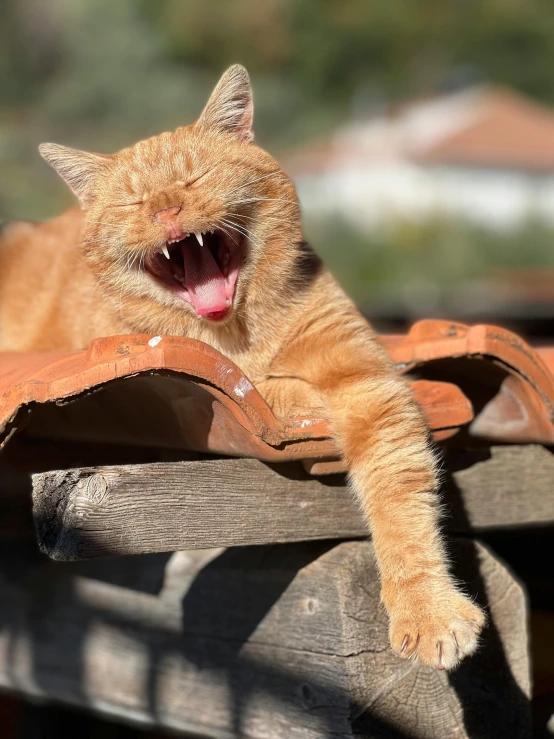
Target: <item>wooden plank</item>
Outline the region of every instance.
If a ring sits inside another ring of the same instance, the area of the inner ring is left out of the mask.
[[[40,548],[54,558],[64,559],[221,546],[282,542],[339,537],[346,538],[367,535],[357,508],[340,475],[319,480],[309,476],[297,463],[271,466],[254,459],[224,459],[207,461],[87,468],[33,475],[33,503]]]
[[[404,735],[430,738],[486,736],[490,739],[530,737],[528,706],[530,685],[525,633],[526,609],[523,591],[508,572],[485,548],[467,541],[456,543],[451,554],[471,592],[489,600],[491,620],[479,652],[451,675],[396,658],[388,649],[387,618],[379,602],[379,584],[370,542],[347,542],[334,547],[327,542],[185,552],[73,563],[59,563],[14,551],[12,561],[0,560],[0,685],[24,694],[74,704],[119,718],[220,739],[319,739],[323,736],[391,739]]]
[[[449,508],[444,524],[453,531],[481,530],[491,528],[537,524],[546,524],[554,522],[554,455],[550,449],[539,445],[509,445],[473,450],[450,450],[445,454],[444,467],[445,471],[444,496]]]
[[[222,459],[184,462],[83,468],[33,475],[34,518],[41,550],[58,560],[221,546],[247,545],[320,539],[363,537],[367,535],[364,523],[342,475],[315,478],[305,473],[299,464],[268,465],[253,459]],[[554,456],[541,446],[498,447],[475,454],[452,452],[446,460],[445,500],[448,504],[444,524],[452,531],[480,530],[484,528],[553,522],[554,518]]]

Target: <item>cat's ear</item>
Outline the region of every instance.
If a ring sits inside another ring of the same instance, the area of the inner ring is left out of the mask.
[[[52,166],[65,181],[79,200],[84,210],[91,204],[98,187],[99,181],[102,175],[106,173],[111,157],[82,151],[51,143],[44,143],[39,146],[39,152],[46,162]]]
[[[253,100],[250,79],[247,71],[241,64],[232,66],[222,75],[197,123],[200,128],[214,128],[233,133],[241,140],[252,141],[254,137],[252,128],[253,122]]]

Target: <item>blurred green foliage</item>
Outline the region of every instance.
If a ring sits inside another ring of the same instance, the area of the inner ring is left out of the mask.
[[[199,112],[219,74],[231,62],[242,61],[252,73],[256,102],[257,141],[278,153],[322,135],[352,115],[361,116],[381,102],[399,100],[471,82],[488,81],[509,85],[554,104],[554,14],[550,0],[269,0],[0,0],[0,217],[42,218],[72,202],[70,196],[35,151],[39,141],[50,140],[98,151],[112,151],[145,136],[191,121]],[[417,226],[400,223],[371,238],[345,232],[342,224],[312,224],[308,229],[349,289],[360,296],[370,283],[392,292],[419,279],[446,287],[454,281],[482,274],[493,265],[551,263],[551,238],[545,228],[504,236],[456,224],[434,222]],[[340,244],[340,259],[335,259],[335,244]]]
[[[530,220],[514,230],[497,232],[454,218],[436,218],[421,222],[397,219],[370,235],[354,231],[345,223],[335,220],[307,222],[307,232],[317,246],[320,254],[338,280],[354,299],[371,309],[380,306],[382,310],[398,309],[420,315],[441,313],[451,311],[461,314],[473,311],[484,312],[506,300],[506,292],[500,283],[495,287],[489,278],[499,277],[505,272],[548,268],[554,272],[554,229],[538,220]]]

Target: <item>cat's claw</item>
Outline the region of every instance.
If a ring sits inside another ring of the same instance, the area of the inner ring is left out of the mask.
[[[440,670],[447,670],[455,668],[461,660],[473,653],[478,647],[480,632],[486,621],[484,613],[466,596],[456,593],[449,598],[444,599],[441,607],[428,603],[423,606],[404,598],[401,608],[397,608],[391,613],[390,640],[393,650],[401,657],[407,659],[416,659],[424,664]]]

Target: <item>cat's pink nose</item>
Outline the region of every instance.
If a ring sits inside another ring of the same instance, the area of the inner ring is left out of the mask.
[[[179,214],[181,210],[181,206],[176,205],[176,206],[169,207],[158,211],[154,213],[152,217],[154,221],[161,224],[169,226],[171,225],[174,218]]]
[[[164,226],[167,230],[167,239],[171,242],[181,240],[185,234],[176,219],[181,210],[181,206],[173,206],[155,212],[152,217],[154,221]]]

